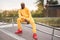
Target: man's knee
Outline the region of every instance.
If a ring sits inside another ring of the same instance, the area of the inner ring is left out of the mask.
[[[35,23],[34,20],[30,20],[30,23],[33,24]]]

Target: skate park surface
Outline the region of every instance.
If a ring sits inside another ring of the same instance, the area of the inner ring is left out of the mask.
[[[17,24],[13,23],[15,24],[9,23],[11,24],[5,23],[0,23],[0,40],[34,40],[32,37],[33,32],[32,34],[32,28],[30,24],[22,24],[23,33],[21,34],[15,34],[15,32],[17,29]],[[48,25],[38,24],[36,24],[37,30],[38,40],[60,40],[60,28],[56,28],[48,27]]]

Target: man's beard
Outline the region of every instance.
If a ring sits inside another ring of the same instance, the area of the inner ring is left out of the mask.
[[[26,7],[21,7],[23,9]]]

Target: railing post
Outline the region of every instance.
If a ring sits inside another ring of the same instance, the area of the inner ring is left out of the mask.
[[[54,37],[54,27],[52,31],[52,36],[51,40],[55,40],[53,39]]]
[[[12,25],[14,28],[14,21],[12,16]]]

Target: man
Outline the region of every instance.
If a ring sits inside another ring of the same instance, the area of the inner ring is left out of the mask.
[[[36,26],[32,17],[30,11],[26,8],[24,3],[21,3],[21,9],[19,10],[18,11],[19,18],[17,19],[18,29],[15,33],[18,34],[22,34],[22,31],[21,22],[28,22],[32,25],[33,37],[35,40],[37,37],[36,30]]]

